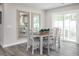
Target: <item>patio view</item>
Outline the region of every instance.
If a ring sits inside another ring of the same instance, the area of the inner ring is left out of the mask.
[[[66,14],[58,14],[60,15],[56,14],[58,15],[53,15],[53,17],[51,17],[55,20],[54,21],[53,27],[57,27],[61,29],[61,31],[62,37],[60,37],[64,40],[66,40],[76,42],[76,23],[77,17],[77,13],[70,13]]]

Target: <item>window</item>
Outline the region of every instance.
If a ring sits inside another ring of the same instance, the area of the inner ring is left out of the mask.
[[[40,15],[38,14],[34,14],[33,12],[32,17],[32,23],[33,21],[32,27],[34,32],[39,32],[40,26]]]
[[[61,34],[61,39],[62,39],[70,41],[76,42],[76,25],[77,13],[68,13],[64,14],[53,14],[53,22],[52,26],[55,27],[59,28],[61,31],[62,36]]]

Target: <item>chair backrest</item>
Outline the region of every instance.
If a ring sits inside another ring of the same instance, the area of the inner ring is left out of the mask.
[[[53,31],[51,29],[49,32],[48,38],[48,42],[51,43],[52,43],[51,39],[52,41],[54,37],[53,35]]]
[[[55,38],[60,37],[60,32],[59,28],[53,28],[53,29],[49,31],[49,35],[48,38],[50,42],[51,40],[56,41],[57,39]]]
[[[33,38],[33,31],[31,30],[29,30],[29,35],[30,37],[28,38]]]
[[[32,44],[33,40],[34,42],[33,37],[33,32],[34,31],[30,30],[28,32],[28,41],[29,45]]]

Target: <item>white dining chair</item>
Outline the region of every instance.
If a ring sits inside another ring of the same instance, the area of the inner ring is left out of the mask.
[[[56,38],[56,42],[58,46],[59,49],[60,47],[60,43],[61,31],[59,28],[54,28],[53,31],[54,34],[52,35]]]
[[[56,49],[56,37],[55,37],[53,32],[51,31],[49,31],[48,40],[48,55],[50,52],[50,48],[54,47],[52,48]]]
[[[40,44],[40,40],[36,38],[35,40],[33,32],[32,30],[29,30],[28,35],[27,48],[27,52],[29,48],[32,47],[32,56],[34,54],[34,50],[38,48],[39,48]]]
[[[47,40],[45,38],[44,47],[45,45],[48,49],[48,55],[50,52],[50,48],[52,48],[56,49],[56,47],[57,43],[59,48],[60,46],[60,32],[58,28],[54,28],[54,29],[49,31],[49,34]]]

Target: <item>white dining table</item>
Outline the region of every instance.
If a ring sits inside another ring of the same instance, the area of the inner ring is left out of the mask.
[[[43,53],[43,38],[48,36],[48,34],[34,34],[34,37],[40,37],[40,55],[44,54]],[[59,49],[60,47],[60,38],[58,41]]]
[[[40,37],[40,53],[42,56],[43,52],[43,38],[48,36],[48,34],[34,34],[34,37]]]

